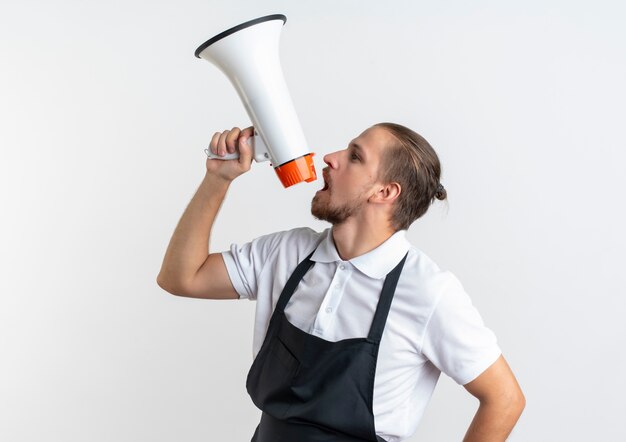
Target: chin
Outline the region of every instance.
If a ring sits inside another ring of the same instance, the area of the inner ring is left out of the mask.
[[[317,201],[314,197],[311,203],[311,214],[316,218],[323,220],[324,215],[324,211],[318,199]]]
[[[324,221],[328,221],[328,216],[327,218],[328,210],[328,205],[323,202],[316,196],[312,199],[311,206],[311,214],[316,218]]]

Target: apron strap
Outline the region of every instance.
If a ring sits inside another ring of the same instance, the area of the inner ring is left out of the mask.
[[[368,336],[368,340],[377,344],[380,343],[393,297],[400,275],[408,254],[408,251],[407,253],[392,271],[388,273],[385,279],[372,324]]]
[[[275,309],[276,312],[282,313],[288,302],[298,285],[300,281],[307,272],[316,262],[310,260],[315,250],[302,261],[298,265],[288,280],[281,293]]]

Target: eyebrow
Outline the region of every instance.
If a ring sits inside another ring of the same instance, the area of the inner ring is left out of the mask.
[[[358,144],[354,142],[351,142],[350,145],[354,147],[363,158],[364,156],[365,158],[366,154],[363,148]]]

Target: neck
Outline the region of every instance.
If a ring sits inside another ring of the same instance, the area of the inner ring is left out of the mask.
[[[381,226],[380,224],[358,223],[353,220],[349,219],[340,224],[333,225],[332,230],[332,236],[338,253],[342,260],[348,260],[366,253],[374,249],[379,246],[396,232],[389,226]]]

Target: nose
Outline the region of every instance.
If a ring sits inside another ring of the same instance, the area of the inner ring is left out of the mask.
[[[338,155],[337,155],[339,151],[337,151],[325,155],[322,160],[331,168],[336,169],[337,167],[337,163]]]

